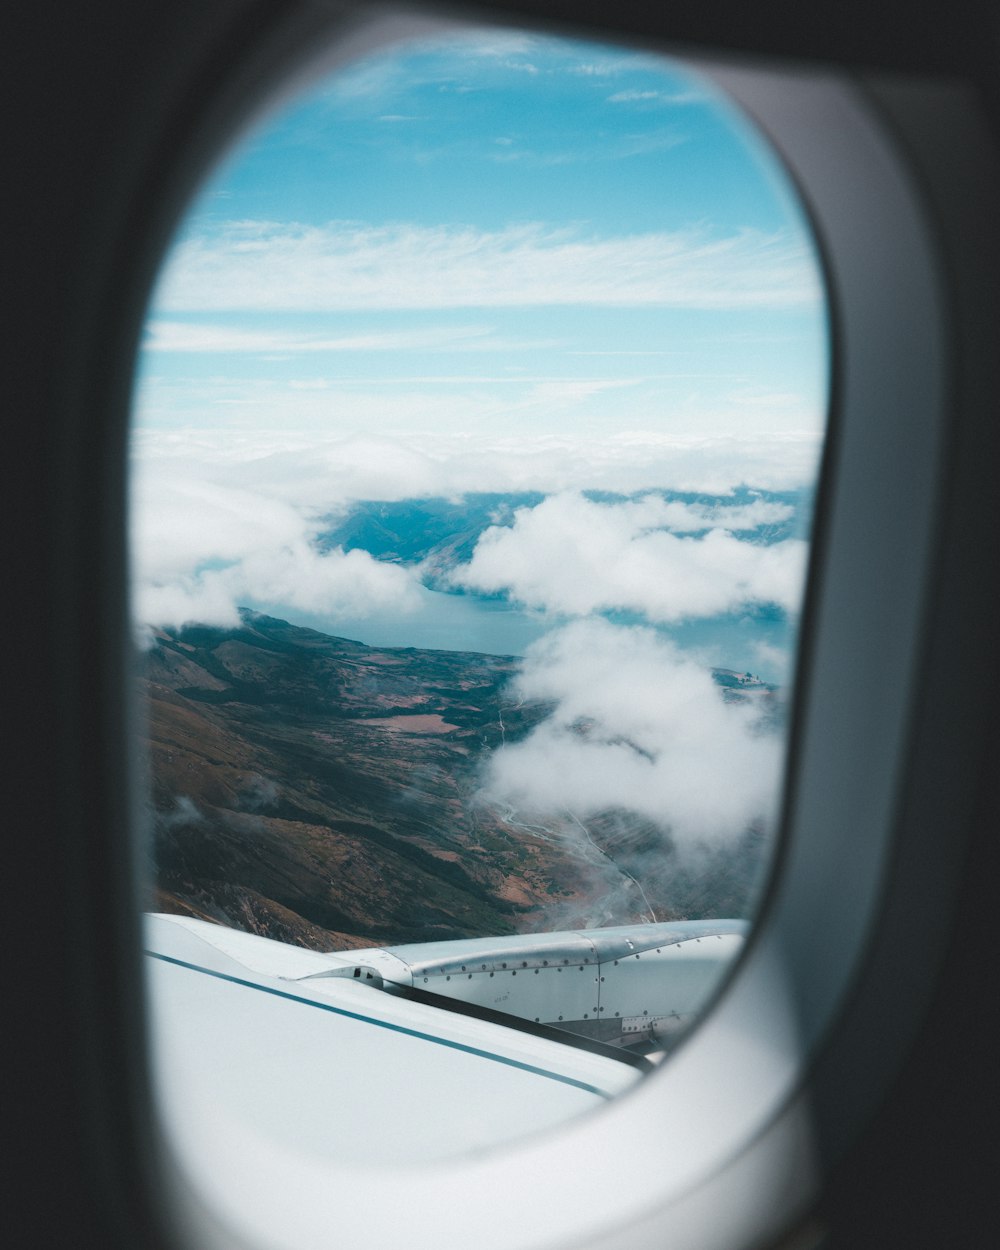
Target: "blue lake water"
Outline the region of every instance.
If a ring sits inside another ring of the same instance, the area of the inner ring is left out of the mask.
[[[500,655],[523,655],[527,648],[544,634],[566,623],[565,618],[527,610],[501,600],[446,593],[421,588],[421,603],[415,612],[359,618],[343,618],[297,613],[290,617],[292,623],[375,646],[482,652]],[[794,646],[794,632],[786,616],[778,610],[756,609],[658,627],[660,632],[707,665],[752,672],[764,680],[784,684],[789,677],[781,658]],[[608,614],[607,619],[622,625],[647,624],[641,618],[624,614]],[[263,610],[288,617],[288,610],[275,605],[257,605]]]

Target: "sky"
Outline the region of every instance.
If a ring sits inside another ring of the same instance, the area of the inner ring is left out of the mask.
[[[381,54],[345,69],[266,122],[221,164],[193,204],[158,285],[147,325],[138,402],[139,428],[161,434],[194,428],[260,439],[268,432],[344,438],[352,434],[515,437],[613,435],[639,430],[679,438],[738,431],[744,436],[817,436],[827,384],[821,279],[800,211],[762,140],[702,81],[660,59],[598,46],[483,31]]]
[[[677,63],[631,50],[477,28],[388,48],[342,68],[251,128],[213,172],[190,207],[163,267],[148,311],[134,403],[132,522],[135,612],[140,625],[235,624],[239,604],[263,606],[290,619],[372,621],[421,611],[420,571],[316,545],[324,523],[356,502],[533,489],[548,497],[483,535],[469,562],[452,572],[454,588],[495,595],[552,618],[554,631],[527,654],[523,688],[540,689],[557,672],[559,706],[575,708],[574,689],[597,695],[591,670],[617,667],[636,707],[673,674],[678,690],[703,689],[685,657],[651,629],[769,605],[795,623],[808,550],[801,536],[764,546],[759,538],[780,503],[724,499],[738,487],[808,492],[816,475],[825,419],[829,367],[826,310],[820,268],[804,213],[767,141],[704,79]],[[609,778],[601,793],[619,793],[621,770],[594,766],[597,738],[582,742],[564,715],[505,759],[508,791],[541,775],[575,776],[565,754],[588,750],[580,775]],[[718,744],[716,767],[733,771],[743,741],[747,776],[769,777],[754,724],[719,704],[701,736]],[[628,767],[655,771],[651,803],[660,804],[672,749],[671,697],[655,695],[646,744]],[[590,703],[590,722],[606,725],[602,761],[619,759],[622,734],[643,737],[617,697]],[[700,516],[645,492],[670,488],[724,497]],[[761,639],[772,672],[788,675],[792,651]],[[636,625],[609,624],[612,613],[629,613]],[[597,490],[635,497],[615,500],[583,495]]]

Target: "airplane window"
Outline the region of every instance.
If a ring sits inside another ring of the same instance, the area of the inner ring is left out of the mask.
[[[829,381],[827,315],[819,259],[802,206],[772,149],[718,89],[680,61],[527,33],[467,28],[392,44],[340,68],[260,123],[201,187],[167,256],[146,321],[131,440],[133,603],[149,753],[151,998],[161,1086],[186,1092],[175,1115],[208,1140],[223,1105],[262,1159],[288,1133],[308,1158],[400,1165],[493,1147],[601,1104],[669,1053],[712,997],[740,949],[764,888],[775,840],[789,699]]]

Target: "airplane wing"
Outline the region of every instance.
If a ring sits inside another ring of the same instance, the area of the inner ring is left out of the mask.
[[[630,1088],[652,1064],[635,1051],[681,1028],[716,985],[742,942],[742,922],[713,921],[435,943],[325,954],[187,918],[151,914],[146,921],[147,981],[154,1066],[159,1100],[197,1136],[218,1113],[239,1123],[248,1149],[279,1144],[321,1160],[382,1164],[422,1162],[490,1148],[564,1122]]]

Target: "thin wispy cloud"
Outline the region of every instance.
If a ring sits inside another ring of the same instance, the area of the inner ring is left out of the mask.
[[[589,146],[557,151],[539,151],[529,147],[513,147],[510,140],[501,152],[491,151],[487,153],[488,159],[499,164],[518,164],[531,168],[545,169],[560,166],[589,164],[621,161],[668,151],[687,142],[687,136],[678,132],[661,130],[653,133],[597,136]]]
[[[546,168],[576,163],[591,159],[589,154],[574,152],[541,153],[528,149],[513,149],[509,148],[503,151],[489,154],[489,159],[498,164],[520,164],[531,167]]]
[[[504,31],[484,27],[480,28],[467,28],[463,33],[448,40],[447,36],[440,40],[439,48],[445,48],[456,57],[467,60],[490,59],[505,62],[519,56],[526,56],[539,50],[539,37],[524,32]]]
[[[656,104],[663,105],[678,105],[701,104],[705,102],[707,96],[695,91],[683,91],[677,92],[649,89],[628,89],[613,94],[607,97],[608,103],[634,103],[646,105]]]
[[[362,60],[346,66],[329,79],[323,94],[327,99],[337,101],[363,101],[387,97],[406,82],[405,65],[391,58],[383,57]]]
[[[500,62],[503,68],[522,73],[526,73],[532,75],[536,75],[540,72],[538,66],[528,61],[519,61],[511,59],[506,59]]]
[[[498,230],[410,224],[374,226],[339,221],[321,226],[244,221],[231,223],[214,236],[190,239],[176,248],[156,298],[159,311],[254,310],[318,311],[553,306],[642,306],[709,310],[794,308],[818,304],[821,293],[814,258],[802,241],[783,229],[768,234],[748,228],[720,238],[703,231],[651,232],[612,238],[588,236],[580,229],[521,224]]]
[[[259,353],[343,352],[452,350],[486,338],[492,331],[486,326],[428,326],[339,336],[287,331],[275,328],[253,329],[237,326],[156,319],[147,323],[144,348],[160,352]]]
[[[624,65],[620,58],[614,59],[603,59],[576,63],[568,66],[566,72],[588,78],[605,78],[614,76],[622,72]]]

